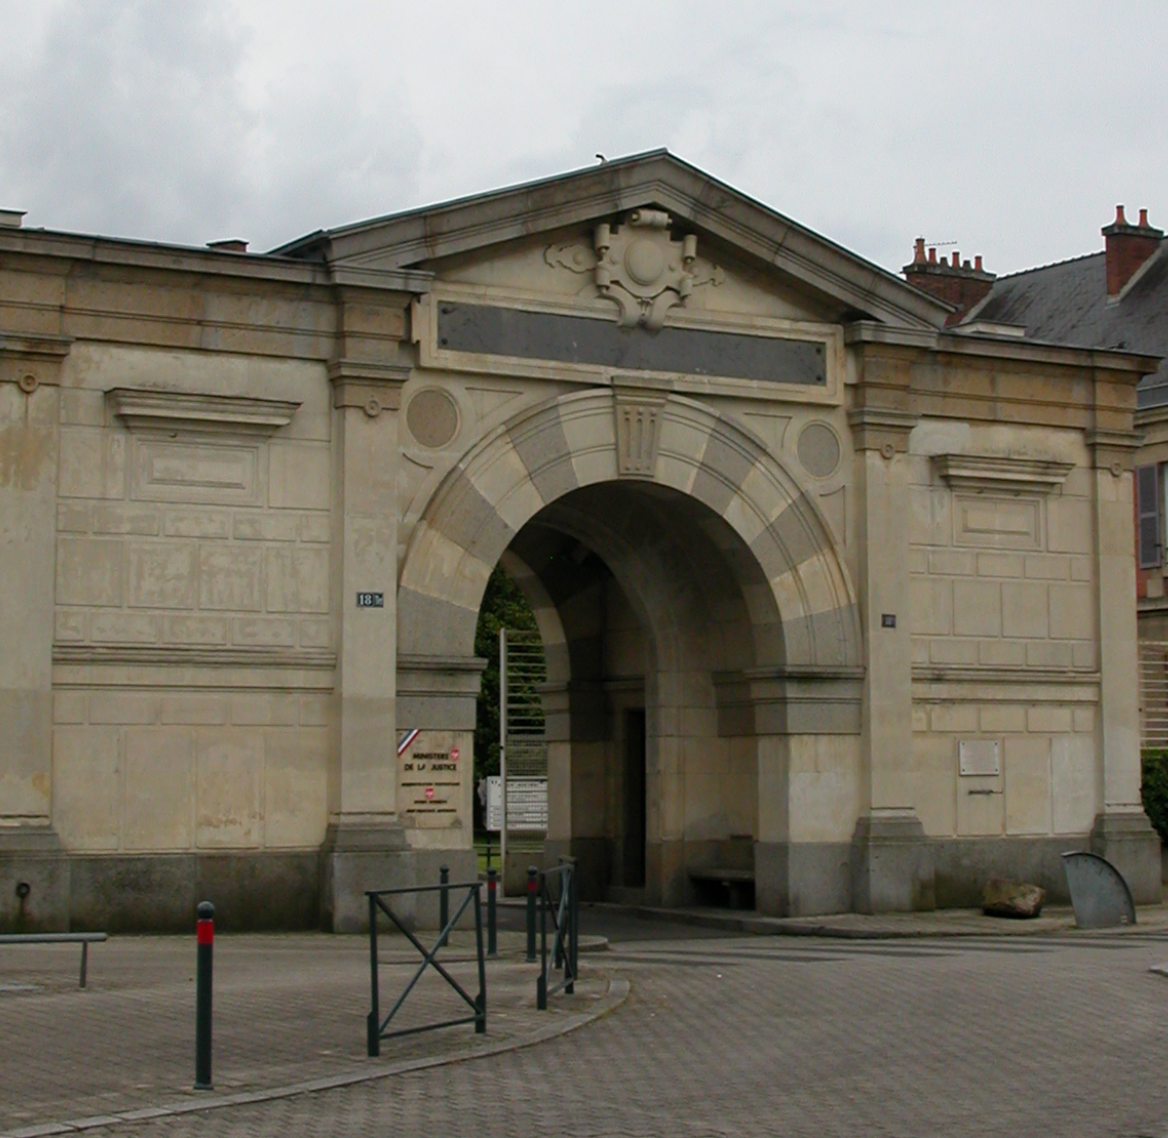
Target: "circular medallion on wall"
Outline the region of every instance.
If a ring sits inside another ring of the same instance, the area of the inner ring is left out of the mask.
[[[827,477],[835,471],[839,464],[841,452],[839,440],[832,428],[824,422],[811,422],[804,427],[799,435],[797,443],[797,452],[800,463],[813,477],[821,478]]]
[[[406,419],[407,426],[414,439],[424,447],[435,449],[446,445],[456,436],[459,421],[458,410],[454,400],[447,392],[439,388],[427,388],[414,395],[407,408]]]

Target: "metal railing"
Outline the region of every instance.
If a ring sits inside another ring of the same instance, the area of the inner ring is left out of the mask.
[[[107,941],[107,934],[103,932],[89,932],[87,933],[48,933],[8,934],[0,935],[0,945],[57,944],[79,943],[81,947],[81,954],[79,978],[79,988],[85,988],[87,984],[88,947],[90,943],[99,943]]]
[[[537,980],[537,1010],[547,1010],[548,997],[562,990],[568,994],[574,994],[574,983],[578,975],[578,950],[579,906],[577,873],[574,860],[566,860],[554,869],[543,871],[539,876],[540,970]],[[547,917],[550,912],[553,929],[552,951],[549,957],[547,938]],[[562,970],[561,981],[551,985],[552,972]],[[551,885],[558,880],[558,897],[553,897]]]
[[[1138,647],[1139,657],[1140,749],[1168,749],[1168,642],[1140,641]]]
[[[500,841],[505,891],[509,864],[515,855],[541,855],[547,831],[548,744],[542,692],[547,681],[546,653],[539,632],[500,628],[500,770],[503,801],[503,823]]]
[[[368,891],[371,981],[371,1009],[367,1018],[367,1050],[370,1057],[379,1056],[381,1040],[473,1022],[477,1034],[486,1033],[487,993],[480,894],[481,882],[470,883],[457,883]],[[386,1030],[428,967],[437,971],[471,1009],[473,1014],[393,1031]],[[384,913],[422,956],[421,963],[385,1017],[380,1017],[379,974],[377,920],[378,912]],[[432,949],[428,950],[381,898],[437,892],[444,896],[464,890],[465,894],[451,917],[444,922]],[[474,907],[479,989],[477,996],[472,997],[436,958],[440,949],[446,945],[450,933],[472,902]]]

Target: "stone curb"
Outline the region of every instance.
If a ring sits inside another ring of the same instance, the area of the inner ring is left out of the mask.
[[[477,1051],[413,1060],[401,1060],[377,1070],[325,1077],[268,1089],[224,1095],[210,1095],[194,1100],[51,1123],[45,1123],[0,1133],[0,1138],[45,1138],[113,1127],[125,1124],[221,1109],[227,1107],[249,1105],[352,1086],[422,1070],[469,1061],[527,1048],[571,1033],[610,1014],[624,1003],[631,989],[630,981],[620,976],[608,976],[608,988],[597,1007],[565,1024],[552,1024],[520,1039],[489,1045]]]
[[[1071,916],[1030,920],[1013,920],[1005,918],[984,918],[995,923],[981,927],[958,927],[951,924],[932,927],[924,921],[917,925],[894,925],[874,923],[871,927],[837,924],[817,919],[768,918],[728,912],[724,915],[707,911],[693,911],[638,906],[628,910],[638,917],[688,926],[765,936],[811,937],[850,940],[887,940],[933,938],[997,938],[1048,935],[1122,935],[1165,931],[1164,925],[1139,923],[1107,929],[1077,929]]]

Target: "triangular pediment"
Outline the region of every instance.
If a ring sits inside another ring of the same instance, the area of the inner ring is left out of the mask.
[[[672,229],[695,233],[704,253],[713,248],[748,274],[772,277],[780,290],[805,294],[809,310],[835,310],[848,319],[872,319],[900,327],[933,328],[942,326],[950,310],[894,275],[761,204],[663,150],[621,159],[545,180],[313,234],[272,252],[280,255],[326,261],[337,278],[371,285],[434,272],[446,261],[465,263],[489,258],[491,250],[513,249],[585,231],[605,221],[618,225],[636,211],[657,210],[668,215]]]

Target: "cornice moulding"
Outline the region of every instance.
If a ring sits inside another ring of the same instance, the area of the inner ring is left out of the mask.
[[[177,668],[201,666],[230,667],[246,666],[291,669],[334,670],[336,666],[336,653],[327,650],[254,647],[207,647],[135,645],[58,644],[53,645],[52,658],[54,664],[119,665],[147,665],[152,667]]]
[[[1038,667],[1004,666],[958,666],[919,664],[912,666],[911,673],[912,682],[920,684],[998,684],[1077,685],[1098,685],[1101,681],[1101,674],[1096,671]]]
[[[859,407],[848,411],[847,418],[853,434],[853,444],[857,450],[879,450],[886,459],[891,459],[895,453],[907,452],[909,434],[920,420],[917,413],[894,408],[872,407]]]
[[[215,432],[269,435],[289,424],[300,405],[300,401],[269,400],[237,396],[219,396],[148,390],[117,388],[106,393],[115,414],[132,430],[146,430]]]
[[[938,472],[951,489],[980,492],[1031,493],[1049,494],[1064,481],[1074,467],[1074,463],[1048,460],[1012,458],[970,454],[942,454],[934,456],[933,460]]]
[[[328,371],[333,390],[333,407],[339,409],[349,407],[361,408],[371,418],[375,418],[384,410],[399,410],[401,405],[401,392],[411,373],[411,366],[407,364],[373,362],[344,357],[330,361]]]
[[[71,337],[27,334],[0,333],[0,356],[10,356],[22,359],[58,361],[64,358],[69,352],[73,341]]]
[[[1137,428],[1150,426],[1168,422],[1168,403],[1137,409],[1134,415],[1134,423]]]

